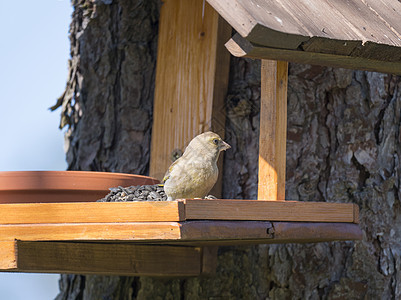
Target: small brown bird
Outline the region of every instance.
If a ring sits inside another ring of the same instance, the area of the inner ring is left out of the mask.
[[[231,146],[222,140],[218,134],[211,132],[205,132],[195,137],[187,146],[182,156],[175,161],[169,168],[163,180],[165,192],[169,200],[191,198],[204,198],[209,192],[217,181],[218,173],[217,161],[221,151],[231,148]]]

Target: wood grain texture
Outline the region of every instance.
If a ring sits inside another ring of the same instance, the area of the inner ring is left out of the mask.
[[[399,35],[401,31],[401,24],[399,20],[401,11],[401,6],[399,1],[377,0],[361,0],[369,9],[391,29],[394,33]]]
[[[268,229],[273,227],[271,222],[265,221],[211,221],[213,220],[204,221],[198,220],[200,221],[187,221],[182,223],[181,231],[182,235],[182,241],[191,241],[195,240],[199,241],[216,240],[242,240],[255,239],[264,240],[273,238],[273,236],[268,233]]]
[[[151,147],[150,174],[156,178],[162,179],[167,169],[172,162],[172,153],[177,149],[183,151],[192,138],[205,131],[212,130],[224,137],[225,112],[224,102],[228,81],[229,55],[223,44],[230,37],[231,27],[223,20],[219,16],[210,5],[206,4],[203,12],[203,2],[199,0],[180,1],[176,0],[166,0],[161,7],[155,89],[154,109]]]
[[[362,232],[357,224],[343,223],[305,223],[283,222],[273,222],[274,232],[274,241],[278,243],[302,243],[321,242],[330,241],[353,240],[362,240]]]
[[[322,50],[331,52],[343,47],[349,49],[347,42],[358,42],[355,46],[362,49],[366,56],[370,49],[364,47],[366,42],[392,47],[401,47],[401,33],[398,19],[401,11],[401,5],[397,0],[379,1],[373,5],[372,1],[362,0],[334,1],[326,0],[274,1],[255,0],[251,1],[241,0],[230,1],[208,0],[211,5],[233,26],[235,30],[250,42],[272,48],[296,49],[310,39],[319,38],[323,39],[320,43]],[[326,46],[326,42],[331,43],[335,42],[338,46],[331,48]],[[383,60],[387,60],[385,56],[381,56]]]
[[[354,216],[354,210],[359,208],[351,203],[338,203],[316,202],[280,201],[242,200],[197,200],[187,199],[185,202],[185,212],[187,220],[203,219],[224,220],[255,220],[278,221],[313,222],[346,222],[351,223],[356,222]]]
[[[259,154],[258,187],[258,199],[275,200],[285,200],[285,187],[286,153],[287,119],[287,95],[288,73],[288,63],[280,61],[262,60],[261,69],[261,96],[260,119]]]
[[[190,234],[188,238],[184,238],[179,242],[174,241],[172,242],[166,241],[166,243],[199,246],[216,245],[220,246],[235,245],[266,244],[295,243],[315,243],[331,241],[361,240],[363,236],[362,232],[358,224],[348,223],[331,223],[289,222],[275,222],[253,221],[187,221],[183,226],[183,237],[185,234],[185,227],[189,231],[210,231],[214,232],[214,234],[206,234],[197,236]],[[221,229],[221,234],[216,232]]]
[[[118,236],[110,236],[102,242],[68,241],[71,237],[67,235],[59,241],[39,241],[38,236],[28,235],[18,237],[30,239],[34,241],[18,241],[16,246],[14,240],[0,242],[0,270],[5,271],[59,273],[97,274],[116,275],[181,276],[195,276],[201,274],[209,275],[215,273],[217,246],[229,245],[318,242],[344,240],[357,240],[362,238],[362,233],[358,225],[350,223],[314,223],[292,222],[238,221],[188,221],[181,224],[182,228],[182,239],[178,240],[167,238],[161,242],[167,244],[180,246],[178,247],[159,246],[160,238],[154,239],[149,237],[143,241],[137,240],[138,244],[133,244],[132,240],[116,242]],[[209,246],[201,248],[192,247]],[[190,248],[181,246],[192,246]]]
[[[183,209],[183,203],[175,201],[163,202],[152,201],[154,202],[142,202],[108,203],[104,202],[70,203],[42,203],[8,204],[0,204],[0,224],[21,224],[44,223],[68,223],[129,222],[166,221],[177,221],[184,220]]]
[[[62,273],[87,274],[121,275],[130,276],[196,276],[200,274],[201,270],[201,249],[197,247],[167,246],[147,245],[92,243],[44,242],[26,242],[21,241],[17,242],[18,254],[17,262],[18,266],[18,271],[29,272]]]
[[[0,270],[9,270],[17,268],[16,251],[16,247],[15,242],[14,240],[6,241],[1,241],[0,239]]]
[[[202,253],[201,254],[202,261],[200,262],[202,263],[201,270],[201,275],[205,275],[207,276],[214,275],[216,272],[217,264],[218,250],[218,246],[207,246],[201,248]]]
[[[256,243],[273,243],[278,237],[275,223],[268,221],[239,221],[205,220],[195,220],[191,221],[166,223],[160,222],[162,224],[154,223],[118,224],[114,223],[106,224],[75,224],[23,225],[0,225],[0,241],[6,245],[5,249],[12,249],[11,244],[14,240],[29,241],[74,241],[78,243],[88,241],[93,242],[149,244],[148,243],[159,244],[163,243],[180,244],[203,245],[209,243],[224,245],[228,243],[232,245],[236,244]],[[312,240],[318,235],[309,233],[313,228],[320,232],[320,239],[324,237],[329,240],[332,236],[330,232],[330,225],[325,225],[323,230],[321,224],[331,224],[333,228],[341,229],[342,237],[336,229],[337,238],[350,239],[355,239],[355,229],[352,234],[347,234],[345,228],[359,228],[346,225],[356,225],[352,223],[329,223],[293,222],[295,228],[309,228],[301,238]],[[286,232],[282,237],[289,239]],[[335,224],[343,224],[339,227]]]
[[[21,240],[44,241],[64,241],[68,240],[105,241],[116,240],[131,241],[154,240],[179,240],[181,237],[181,225],[176,222],[140,222],[136,223],[81,223],[37,224],[26,224],[0,225],[0,241],[12,241],[16,239]]]
[[[396,48],[384,48],[377,46],[374,53],[386,54],[390,61],[383,61],[374,57],[368,57],[340,55],[327,53],[309,52],[298,50],[294,50],[280,49],[265,47],[251,43],[236,33],[226,44],[226,46],[230,53],[238,57],[247,57],[257,59],[279,60],[306,64],[327,66],[371,71],[401,75],[401,60],[399,58],[401,54],[392,53]]]
[[[358,206],[350,203],[301,202],[295,201],[229,200],[200,200],[189,199],[180,201],[162,202],[102,203],[83,203],[5,204],[0,205],[0,226],[4,238],[8,233],[31,232],[29,227],[36,226],[35,230],[46,236],[47,228],[53,228],[55,234],[63,237],[63,227],[68,228],[70,238],[76,234],[78,238],[81,230],[84,234],[93,234],[92,238],[98,238],[102,235],[107,237],[109,231],[108,226],[115,225],[113,230],[119,231],[124,238],[128,236],[136,237],[130,232],[136,228],[142,230],[142,234],[136,233],[138,237],[148,234],[157,234],[157,230],[169,232],[174,235],[175,222],[193,219],[238,220],[296,221],[305,221],[316,222],[320,220],[330,222],[358,222]]]

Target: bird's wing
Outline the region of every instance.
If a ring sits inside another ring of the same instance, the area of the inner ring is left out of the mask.
[[[177,163],[180,160],[178,159],[172,163],[168,169],[162,181],[162,183],[164,183],[169,179],[171,172],[173,168]]]

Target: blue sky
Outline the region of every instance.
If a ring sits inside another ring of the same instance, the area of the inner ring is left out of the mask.
[[[18,1],[18,5],[13,1],[0,0],[0,30],[1,36],[0,59],[0,101],[2,109],[0,111],[0,136],[3,145],[0,149],[0,171],[25,170],[65,170],[66,166],[63,147],[63,135],[58,126],[60,111],[51,112],[47,109],[56,102],[57,97],[61,95],[65,86],[67,75],[67,61],[69,57],[69,49],[68,32],[72,9],[68,0]]]
[[[58,128],[60,111],[51,112],[47,109],[54,104],[63,91],[67,77],[67,61],[69,57],[69,47],[68,32],[72,9],[69,0],[46,0],[34,1],[30,0],[12,1],[0,0],[0,34],[1,38],[0,53],[0,102],[1,106],[0,115],[0,171],[35,170],[66,170],[66,165],[63,144],[63,133]],[[34,300],[52,299],[57,295],[59,275],[39,274],[14,274],[0,273],[0,299],[19,300],[29,299]]]

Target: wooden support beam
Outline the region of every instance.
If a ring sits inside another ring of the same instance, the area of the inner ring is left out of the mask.
[[[25,272],[58,273],[93,274],[135,276],[196,276],[200,275],[202,270],[201,249],[197,247],[180,246],[140,245],[117,243],[112,244],[102,243],[50,242],[39,242],[17,241],[17,261],[18,271]]]
[[[225,114],[224,99],[228,87],[229,65],[230,56],[223,43],[230,38],[231,28],[217,13],[210,5],[201,0],[165,0],[161,8],[155,90],[150,165],[150,175],[161,180],[169,166],[185,148],[192,138],[201,133],[210,130],[214,131],[224,137]],[[219,198],[221,187],[221,180],[217,180],[216,187],[211,193]],[[219,162],[220,169],[222,165],[221,156]]]
[[[283,60],[305,64],[312,64],[397,74],[401,74],[401,28],[399,20],[399,13],[401,9],[401,1],[393,0],[366,0],[330,1],[312,0],[297,2],[287,0],[279,1],[258,1],[256,6],[253,2],[242,0],[223,1],[219,0],[207,0],[234,28],[237,32],[226,46],[234,56],[244,56],[261,59]]]
[[[304,64],[318,65],[342,68],[353,69],[394,74],[401,75],[401,60],[391,61],[385,61],[372,58],[356,57],[346,55],[342,55],[304,51],[299,49],[292,49],[294,50],[265,47],[258,44],[254,44],[240,36],[239,34],[235,34],[226,44],[226,48],[230,51],[231,54],[237,57],[246,57],[255,59],[282,60]],[[375,49],[374,53],[385,53],[388,51],[382,51]],[[340,48],[336,47],[330,46],[331,49],[335,50]],[[387,57],[398,57],[395,55],[387,55]],[[399,47],[394,49],[400,51]],[[393,49],[391,46],[387,49]],[[374,49],[374,46],[369,47]]]
[[[206,247],[201,247],[202,252],[201,257],[202,258],[201,275],[207,275],[205,276],[214,275],[216,272],[217,264],[218,246],[204,246]]]
[[[260,120],[259,155],[258,194],[258,199],[269,200],[285,200],[285,179],[286,157],[286,141],[287,119],[287,94],[288,66],[287,62],[267,60],[262,60],[261,67],[261,97]]]

